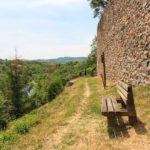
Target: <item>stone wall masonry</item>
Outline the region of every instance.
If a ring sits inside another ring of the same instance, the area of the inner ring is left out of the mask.
[[[111,0],[107,7],[98,25],[97,42],[98,49],[97,53],[98,61],[97,60],[98,66],[98,71],[99,75],[102,74],[102,70],[101,55],[103,51],[105,54],[106,66],[106,70],[107,78],[113,80],[124,80],[130,82],[134,85],[139,85],[137,84],[146,85],[150,85],[150,0]]]

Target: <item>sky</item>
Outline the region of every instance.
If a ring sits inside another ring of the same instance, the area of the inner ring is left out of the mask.
[[[12,59],[15,54],[15,48],[17,49],[18,57],[22,59],[46,59],[62,57],[69,56],[78,57],[83,56],[87,56],[90,52],[90,45],[92,41],[96,34],[98,19],[93,19],[93,13],[87,1],[88,0],[0,0],[0,58],[5,59]]]

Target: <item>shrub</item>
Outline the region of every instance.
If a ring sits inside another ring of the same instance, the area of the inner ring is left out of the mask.
[[[21,122],[17,124],[15,128],[16,132],[19,134],[24,134],[29,132],[30,127],[28,123],[26,122]]]
[[[19,138],[20,135],[28,133],[32,127],[33,127],[40,123],[41,120],[43,116],[38,114],[37,110],[34,110],[34,111],[23,117],[10,123],[9,122],[9,126],[7,130],[5,131],[1,131],[0,134],[0,149],[4,147],[6,143],[7,144],[11,144],[15,142],[17,138]]]
[[[24,116],[26,117],[16,122],[14,125],[15,132],[19,134],[25,134],[29,132],[31,130],[29,129],[36,125],[40,123],[40,116],[39,118],[38,114],[34,114],[33,116],[32,114],[30,115]]]
[[[63,88],[63,83],[61,79],[56,79],[56,80],[52,82],[49,86],[48,91],[48,97],[49,101],[53,100],[56,96],[62,92]]]
[[[0,133],[0,144],[9,144],[14,142],[15,140],[15,136],[12,134],[11,133],[3,132],[4,133]],[[0,146],[0,148],[1,148],[1,147]]]

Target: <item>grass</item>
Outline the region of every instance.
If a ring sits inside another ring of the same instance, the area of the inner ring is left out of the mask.
[[[38,114],[38,111],[34,111],[27,115],[22,118],[19,119],[10,123],[8,129],[5,131],[0,132],[0,148],[4,147],[5,144],[9,144],[13,143],[18,139],[20,135],[25,134],[29,132],[31,128],[35,127],[36,125],[40,123],[40,122],[43,117],[43,116],[46,117],[46,114],[44,115],[44,111],[41,116],[39,112]]]
[[[67,124],[66,121],[67,118],[72,116],[76,111],[83,96],[84,82],[83,83],[84,78],[81,78],[81,79],[77,81],[75,85],[73,85],[71,89],[67,88],[65,89],[63,93],[54,100],[38,109],[35,110],[21,118],[10,123],[8,128],[6,131],[0,132],[0,149],[8,149],[13,146],[15,147],[17,141],[17,143],[21,140],[20,145],[21,149],[26,149],[26,145],[23,145],[21,139],[20,139],[23,135],[28,134],[25,138],[25,140],[29,138],[32,133],[33,128],[37,127],[40,131],[40,125],[45,122],[45,129],[41,132],[47,132],[46,129],[51,128],[50,132],[53,133],[55,132],[57,127],[54,125],[64,126]],[[46,124],[48,120],[46,119],[50,119],[52,120],[50,123]],[[35,147],[42,147],[41,143],[39,146],[39,144]]]
[[[100,86],[99,88],[98,84],[96,84],[97,80],[95,80],[95,78],[90,79],[89,77],[88,82],[89,86],[90,84],[89,88],[90,86],[90,91],[91,93],[89,99],[89,103],[87,109],[89,113],[93,113],[99,115],[100,113],[100,106],[99,108],[100,102],[100,96],[101,96],[99,92],[100,88],[99,90]]]
[[[72,145],[77,142],[77,138],[72,132],[68,133],[65,135],[65,136],[63,141],[61,142],[65,144],[63,145],[70,145],[68,146]]]
[[[138,113],[139,118],[143,121],[142,122],[146,124],[149,130],[148,131],[150,136],[150,86],[137,86],[139,87],[135,87],[134,90],[135,102],[137,111],[139,114]]]
[[[62,94],[53,101],[32,112],[17,120],[10,123],[8,128],[6,131],[0,132],[0,148],[5,150],[10,149],[14,150],[39,149],[43,148],[45,144],[45,138],[54,133],[59,135],[58,130],[59,127],[66,128],[69,124],[68,120],[74,116],[79,108],[84,97],[85,81],[87,80],[88,84],[90,88],[90,95],[87,99],[87,105],[80,117],[80,123],[79,121],[71,125],[71,130],[67,131],[63,138],[61,142],[61,149],[65,150],[70,146],[78,145],[76,144],[81,141],[86,142],[90,139],[90,141],[95,140],[95,149],[122,149],[122,145],[127,149],[131,149],[133,142],[137,147],[143,145],[139,142],[142,134],[142,138],[150,138],[150,87],[146,86],[139,86],[134,88],[134,95],[136,108],[138,116],[142,123],[141,125],[133,127],[124,124],[120,126],[108,127],[107,122],[107,118],[101,115],[100,105],[102,96],[109,95],[117,95],[115,84],[116,83],[108,80],[108,87],[104,90],[100,81],[96,78],[80,78],[75,81],[74,85],[70,87],[66,87]],[[130,141],[132,137],[132,131],[130,134],[130,130],[134,130],[137,134],[133,136],[135,138]],[[124,123],[127,123],[126,118],[121,118]],[[60,149],[59,145],[55,145],[56,149]],[[72,125],[75,129],[73,131]]]

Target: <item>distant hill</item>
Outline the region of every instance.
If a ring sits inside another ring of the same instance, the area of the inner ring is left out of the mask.
[[[69,62],[73,62],[77,61],[80,62],[86,60],[86,57],[58,57],[60,58],[52,59],[38,59],[34,61],[43,62],[54,64],[63,64]]]

